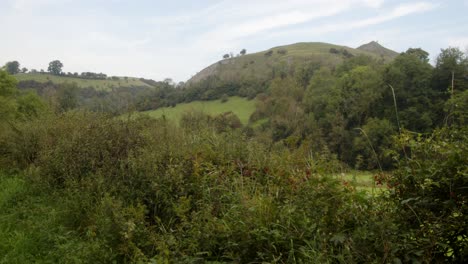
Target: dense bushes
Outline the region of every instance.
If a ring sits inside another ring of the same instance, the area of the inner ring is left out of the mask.
[[[0,249],[5,261],[57,260],[110,262],[165,261],[188,263],[210,261],[233,262],[274,262],[279,263],[302,262],[382,262],[420,260],[432,261],[441,259],[464,260],[466,241],[465,221],[466,205],[466,131],[447,130],[435,133],[433,138],[415,139],[405,133],[400,137],[402,161],[389,184],[395,186],[392,193],[371,197],[326,176],[333,168],[319,155],[309,156],[306,148],[292,148],[279,144],[269,146],[243,134],[242,130],[225,127],[220,130],[218,121],[202,115],[187,116],[178,128],[165,120],[153,120],[144,118],[116,119],[104,115],[84,112],[68,112],[60,115],[44,116],[34,121],[20,121],[15,129],[16,137],[10,138],[12,143],[1,147],[9,150],[5,156],[12,168],[27,168],[17,179],[24,188],[8,196],[1,205],[9,221],[0,220],[0,231],[8,238]],[[20,237],[9,231],[20,229],[31,234],[22,238],[24,244],[11,244]],[[45,221],[42,230],[35,222],[41,218],[39,211],[54,216]]]
[[[404,251],[416,253],[420,252],[418,256],[433,262],[440,262],[445,259],[460,263],[468,261],[468,232],[466,228],[468,208],[468,170],[466,164],[468,164],[468,132],[466,127],[454,127],[437,130],[429,137],[405,133],[399,139],[398,144],[404,154],[399,160],[399,165],[391,182],[395,187],[393,196],[400,212],[399,217],[400,228],[403,232],[402,236],[405,240],[413,242],[405,245]]]
[[[217,121],[197,128],[184,125],[178,128],[163,120],[156,121],[145,119],[128,120],[112,119],[102,115],[83,112],[69,112],[56,116],[45,117],[17,128],[19,135],[9,147],[11,164],[22,164],[27,168],[24,178],[27,183],[41,189],[43,199],[60,199],[60,203],[53,202],[42,210],[58,210],[55,222],[45,226],[50,229],[49,242],[53,245],[49,250],[41,247],[29,249],[32,256],[47,255],[51,259],[58,254],[68,254],[84,261],[96,253],[104,261],[169,260],[180,262],[209,260],[245,262],[259,261],[278,262],[327,260],[333,258],[356,261],[382,257],[379,252],[364,256],[356,255],[352,249],[358,243],[371,247],[370,242],[356,237],[355,229],[367,227],[374,208],[373,202],[365,200],[360,194],[343,190],[341,184],[320,174],[310,173],[316,169],[307,160],[287,149],[272,151],[244,136],[240,130],[218,129]],[[34,232],[36,227],[17,219]],[[53,232],[64,233],[64,238],[55,237]],[[29,142],[27,147],[21,147],[19,142]],[[76,246],[87,251],[71,251]],[[28,207],[32,205],[19,204]]]

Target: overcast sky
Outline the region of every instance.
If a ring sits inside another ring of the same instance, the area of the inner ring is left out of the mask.
[[[430,53],[433,59],[443,47],[457,46],[464,50],[468,47],[468,0],[423,1],[369,0],[252,0],[220,1],[208,0],[173,1],[163,0],[0,0],[0,24],[2,28],[0,36],[0,64],[17,59],[23,68],[46,70],[50,60],[59,59],[64,63],[64,71],[79,72],[85,71],[102,72],[110,75],[144,77],[159,80],[169,77],[177,81],[184,81],[205,67],[219,60],[223,54],[231,52],[235,54],[244,48],[250,53],[264,50],[276,46],[302,42],[324,42],[355,47],[373,40],[400,53],[410,47],[421,47]]]

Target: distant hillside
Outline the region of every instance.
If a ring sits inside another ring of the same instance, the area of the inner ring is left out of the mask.
[[[371,42],[360,46],[360,47],[356,48],[359,50],[365,51],[380,55],[384,57],[394,58],[400,54],[392,50],[386,48],[381,45],[377,42],[375,41],[371,41]]]
[[[51,82],[56,84],[68,82],[69,83],[75,82],[79,87],[84,88],[92,87],[98,90],[111,90],[112,88],[129,87],[152,87],[138,78],[130,77],[117,77],[120,79],[107,79],[103,80],[85,79],[73,77],[59,76],[54,75],[45,73],[44,74],[38,73],[27,73],[23,74],[17,74],[13,76],[19,81],[35,81],[41,83]]]
[[[341,63],[344,59],[358,55],[366,55],[374,57],[378,59],[382,58],[387,62],[392,60],[398,53],[384,48],[380,49],[363,48],[355,49],[349,47],[317,42],[309,43],[298,43],[290,45],[275,47],[264,51],[226,59],[217,62],[202,70],[190,79],[188,83],[198,82],[210,76],[217,76],[223,80],[263,79],[267,79],[275,69],[283,69],[290,71],[297,67],[310,63],[333,67]],[[385,49],[385,53],[381,52]]]

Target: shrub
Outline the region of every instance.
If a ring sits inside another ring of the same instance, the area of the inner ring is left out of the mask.
[[[221,96],[221,103],[224,103],[228,101],[229,99],[228,95],[224,94]]]
[[[271,50],[267,51],[264,55],[265,57],[269,57],[273,54],[273,50]]]
[[[281,55],[285,55],[287,52],[288,51],[284,48],[281,48],[277,50],[277,53]]]
[[[416,135],[404,132],[398,139],[398,146],[403,155],[399,160],[398,168],[394,173],[394,179],[390,184],[395,188],[393,197],[399,211],[401,236],[403,241],[409,241],[400,250],[401,259],[405,260],[412,257],[421,258],[428,262],[440,262],[444,260],[455,262],[465,262],[468,258],[468,236],[466,229],[468,206],[466,202],[468,198],[468,170],[466,165],[468,161],[468,131],[466,127],[446,127],[435,131],[429,136]]]
[[[329,52],[333,54],[339,54],[340,52],[338,49],[334,48],[330,48]]]

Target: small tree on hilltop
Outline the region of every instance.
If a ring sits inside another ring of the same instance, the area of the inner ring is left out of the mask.
[[[60,75],[62,71],[63,64],[58,60],[54,60],[49,63],[48,71],[53,74],[56,75]]]
[[[246,53],[246,49],[242,49],[240,52],[241,55],[245,55]]]
[[[229,54],[224,54],[223,57],[223,59],[228,59],[230,57]]]

